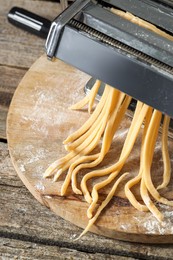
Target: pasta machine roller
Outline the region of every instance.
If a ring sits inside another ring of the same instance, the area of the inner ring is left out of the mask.
[[[154,25],[166,33],[173,38],[173,1],[166,0],[162,1],[148,0],[102,0],[98,1],[86,0],[76,0],[52,22],[46,43],[46,50],[48,58],[52,59],[54,57],[58,58],[70,64],[92,76],[122,91],[136,99],[141,101],[159,110],[163,113],[173,117],[173,41],[162,36],[146,28],[144,28],[118,15],[111,12],[111,7],[128,12]]]

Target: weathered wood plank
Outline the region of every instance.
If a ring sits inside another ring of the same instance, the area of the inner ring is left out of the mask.
[[[21,7],[30,11],[38,14],[47,18],[48,19],[52,19],[56,17],[60,11],[61,7],[58,1],[38,0],[10,0],[6,1],[0,0],[1,6],[0,12],[0,16],[4,16],[3,20],[6,21],[6,16],[9,10],[14,6],[16,6]],[[3,34],[5,31],[5,27],[3,30]],[[0,20],[1,20],[2,23],[2,17]]]
[[[120,260],[124,260],[128,259],[126,257],[120,256],[115,256],[106,254],[92,253],[88,253],[82,252],[75,250],[70,249],[56,246],[52,246],[44,245],[41,244],[23,241],[12,239],[4,238],[0,238],[0,257],[2,257],[2,259],[32,259],[30,260],[36,259],[34,260],[40,259],[44,260],[61,259],[71,259],[75,260],[80,259],[88,259],[92,260],[92,259],[96,260],[105,259],[109,260],[113,259]],[[135,258],[128,258],[129,259],[127,260],[132,260]]]
[[[81,233],[81,229],[58,217],[48,209],[38,203],[27,190],[16,175],[12,165],[8,154],[7,145],[3,143],[0,143],[0,185],[1,189],[0,196],[0,206],[2,210],[2,215],[0,219],[0,234],[5,237],[23,240],[34,243],[38,243],[50,245],[55,245],[59,247],[64,247],[90,253],[96,252],[99,253],[113,255],[117,255],[147,259],[173,259],[173,245],[146,245],[134,243],[129,243],[106,238],[89,233],[77,241],[73,239]]]
[[[9,106],[13,95],[15,90],[23,76],[24,76],[27,70],[26,69],[14,68],[6,66],[0,66],[0,138],[6,139],[6,119],[8,111]]]
[[[7,145],[8,144],[0,142],[0,185],[5,187],[6,186],[20,187],[24,187],[22,183],[16,174],[16,173],[10,159],[8,150]]]
[[[7,18],[7,14],[11,8],[15,5],[36,13],[49,19],[52,20],[56,17],[61,10],[60,4],[51,2],[45,2],[41,3],[41,1],[26,1],[28,0],[6,1],[0,0],[1,7],[0,14],[0,28],[3,28],[3,30],[0,30],[0,64],[12,66],[16,66],[25,68],[29,68],[31,65],[44,51],[45,40],[19,29],[8,23]]]
[[[0,139],[6,139],[6,121],[8,110],[3,108],[0,106]]]
[[[9,97],[8,94],[12,96],[16,88],[21,80],[21,79],[25,74],[27,70],[26,69],[14,68],[6,66],[0,66],[0,93],[5,93],[7,99]],[[0,104],[2,105],[3,103],[1,102]],[[1,99],[1,94],[0,97]],[[5,105],[6,107],[6,104]]]

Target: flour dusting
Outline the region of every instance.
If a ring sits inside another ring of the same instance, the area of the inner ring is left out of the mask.
[[[135,216],[133,217],[136,225],[141,229],[141,228],[144,229],[146,234],[161,234],[159,235],[173,234],[173,212],[171,208],[171,207],[164,205],[159,204],[159,207],[164,216],[164,220],[161,222],[158,221],[152,214],[153,213],[147,212],[149,213],[144,215],[146,216],[143,218]]]

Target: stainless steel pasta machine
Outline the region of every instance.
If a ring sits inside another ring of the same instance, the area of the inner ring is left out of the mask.
[[[173,0],[97,0],[87,0],[65,1],[61,0],[62,7],[66,7],[70,3],[69,7],[62,12],[53,22],[20,8],[15,7],[11,9],[8,15],[9,21],[18,26],[42,37],[47,38],[46,47],[47,56],[51,59],[56,57],[68,63],[89,74],[93,77],[87,84],[86,91],[92,86],[96,78],[126,93],[135,99],[140,100],[170,116],[173,118]],[[150,23],[169,36],[169,39],[158,34],[146,28],[144,28],[118,15],[111,12],[112,7],[132,14]]]
[[[46,51],[49,59],[56,57],[72,65],[98,79],[126,93],[134,98],[143,102],[173,117],[173,41],[162,36],[152,31],[142,27],[110,11],[111,7],[128,12],[154,25],[166,33],[173,38],[173,1],[166,0],[162,1],[148,0],[102,0],[98,1],[86,0],[77,0],[72,4],[53,21],[46,42]]]

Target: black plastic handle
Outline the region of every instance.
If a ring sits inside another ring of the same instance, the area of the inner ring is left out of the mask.
[[[22,8],[16,7],[14,7],[9,11],[8,16],[8,21],[14,25],[24,30],[34,34],[38,36],[46,39],[51,25],[51,21],[47,19],[33,13]]]

